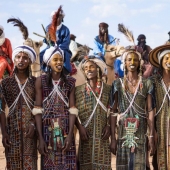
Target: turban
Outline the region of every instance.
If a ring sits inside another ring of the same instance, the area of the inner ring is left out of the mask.
[[[53,55],[58,54],[60,54],[63,58],[64,60],[64,54],[63,50],[62,50],[57,46],[52,46],[46,50],[43,57],[44,64],[45,62],[47,66],[48,65],[50,61],[53,56]]]
[[[161,52],[160,52],[156,55],[158,55],[158,61],[160,65],[161,63],[161,61],[164,56],[169,53],[170,53],[170,50],[168,49],[166,50],[165,50]]]
[[[0,24],[0,29],[3,30],[4,30],[3,26],[1,25]]]
[[[80,66],[79,66],[82,72],[84,73],[84,68],[85,64],[89,61],[92,61],[94,63],[101,69],[102,75],[106,75],[107,73],[107,68],[106,63],[99,59],[94,56],[86,56],[82,61],[80,64]]]
[[[146,39],[146,36],[144,34],[140,34],[137,39],[139,41],[142,39]]]
[[[99,24],[99,27],[103,27],[108,28],[110,26],[106,23],[103,22]]]
[[[36,53],[33,48],[26,45],[22,45],[17,47],[13,50],[12,55],[12,59],[14,63],[14,60],[17,54],[20,52],[26,53],[30,59],[32,63],[34,63],[36,59]]]
[[[127,46],[126,49],[126,51],[124,52],[122,57],[123,61],[123,66],[125,64],[125,60],[128,54],[131,53],[136,53],[138,55],[140,62],[141,60],[141,65],[143,61],[142,62],[142,57],[141,53],[143,52],[141,47],[137,46]]]
[[[77,37],[73,34],[70,34],[70,39],[73,40]]]
[[[64,19],[65,15],[65,14],[63,10],[61,10],[60,13],[60,15],[64,16],[63,17]],[[50,15],[52,19],[53,16],[56,12],[57,11],[52,11]]]

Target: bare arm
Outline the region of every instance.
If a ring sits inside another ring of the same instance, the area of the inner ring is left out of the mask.
[[[39,77],[36,79],[35,86],[35,105],[39,107],[42,107],[42,92],[41,81],[41,77]],[[39,139],[40,141],[43,137],[42,136],[42,114],[37,114],[38,115],[35,115],[36,126],[38,133]]]
[[[73,133],[74,126],[76,118],[76,116],[72,114],[69,114],[69,134],[72,135]],[[75,86],[74,86],[71,91],[70,93],[69,100],[69,104],[70,108],[75,107]]]
[[[149,134],[149,140],[151,151],[151,155],[153,155],[155,151],[154,140],[155,127],[154,124],[155,110],[156,109],[152,108],[152,96],[149,94],[147,97],[147,102],[148,118]]]

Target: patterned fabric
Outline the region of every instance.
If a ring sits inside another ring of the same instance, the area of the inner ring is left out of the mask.
[[[98,105],[95,113],[92,119],[86,129],[87,129],[89,136],[89,137],[88,141],[80,141],[80,145],[79,150],[80,154],[79,155],[80,166],[80,170],[110,170],[111,168],[111,155],[109,147],[109,140],[103,140],[101,139],[102,133],[102,131],[107,124],[107,113],[102,109],[100,105]],[[79,112],[79,116],[81,123],[84,123],[89,117],[93,111],[94,108],[96,104],[96,100],[93,94],[87,92],[86,90],[86,86],[84,83],[83,85],[76,87],[76,107],[78,108]],[[101,102],[107,107],[109,99],[109,95],[111,87],[108,85],[104,84],[103,88],[103,92],[101,98]]]
[[[146,118],[139,116],[139,126],[137,131],[134,135],[139,138],[136,142],[138,146],[135,150],[135,152],[132,156],[130,149],[131,148],[125,147],[122,148],[122,143],[125,141],[120,139],[126,135],[126,131],[124,126],[124,122],[125,118],[124,118],[119,121],[119,125],[117,131],[118,135],[117,146],[116,165],[116,169],[119,170],[129,170],[131,162],[130,161],[130,156],[132,159],[132,165],[135,167],[132,169],[139,170],[144,170],[146,167],[146,135],[145,135],[147,131],[147,122]],[[144,113],[143,117],[144,116],[147,116],[144,110],[145,110],[146,104],[146,99],[148,94],[151,94],[153,100],[154,101],[154,90],[152,82],[149,80],[142,80],[143,84],[143,88],[139,91],[138,92],[136,97],[134,101],[137,105],[133,104],[135,108],[136,109],[142,113]],[[116,92],[118,92],[118,107],[119,113],[121,113],[125,112],[129,105],[130,104],[125,96],[125,94],[121,84],[120,79],[116,79],[118,80],[115,80],[112,86],[112,90],[110,98],[110,105],[113,106],[114,102],[114,97],[113,97]],[[130,110],[127,114],[126,118],[130,117],[134,118],[136,114],[133,109],[130,109]],[[132,93],[128,92],[128,94],[132,97],[134,97]],[[151,108],[155,108],[154,102],[153,103]],[[140,105],[141,109],[138,107]]]
[[[10,170],[36,170],[37,168],[37,145],[36,141],[37,141],[36,135],[32,138],[25,138],[24,134],[32,121],[33,121],[33,116],[25,101],[21,95],[14,110],[12,113],[8,114],[7,119],[7,132],[9,136],[11,144],[9,148],[5,150],[6,157],[7,163],[7,169]],[[20,90],[14,76],[12,76],[12,77],[4,79],[2,82],[2,91],[5,99],[8,106],[9,107],[11,106],[17,97],[20,92]],[[35,78],[33,77],[28,79],[28,81],[25,87],[25,89],[27,93],[34,102],[35,98]],[[33,102],[30,106],[31,110],[32,108]]]
[[[158,137],[157,150],[157,161],[158,169],[165,170],[167,170],[170,165],[170,143],[169,124],[170,118],[169,120],[170,112],[170,100],[169,102],[167,97],[162,108],[156,117],[156,124]],[[155,90],[156,98],[156,110],[158,111],[160,108],[162,104],[164,97],[165,93],[166,94],[161,82],[161,77],[159,76],[153,76],[152,79],[154,83],[156,91]]]
[[[48,147],[48,152],[47,156],[42,156],[41,159],[41,170],[76,170],[76,151],[75,147],[74,136],[73,138],[71,147],[70,151],[63,153],[62,154],[62,149],[58,148],[57,142],[61,146],[69,131],[69,114],[67,106],[65,104],[57,94],[54,99],[50,102],[49,103],[50,96],[49,98],[46,102],[45,101],[43,106],[44,110],[43,119],[43,136],[46,143]],[[59,83],[59,88],[63,95],[66,101],[68,102],[70,92],[72,89],[75,83],[75,79],[71,77],[67,76],[67,83],[64,83],[62,80],[60,84]],[[52,90],[47,84],[47,75],[42,75],[41,78],[42,79],[43,97],[44,99],[49,96],[49,95]],[[56,126],[54,125],[58,125],[58,129],[54,127]],[[58,134],[59,138],[56,137]],[[50,108],[49,106],[50,103]]]

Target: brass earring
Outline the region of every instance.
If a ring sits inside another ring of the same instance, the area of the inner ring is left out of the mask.
[[[97,68],[97,82],[99,82],[100,84],[101,80],[100,75],[99,68]]]

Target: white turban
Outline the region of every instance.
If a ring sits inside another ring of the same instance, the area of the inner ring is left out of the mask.
[[[32,63],[34,63],[36,59],[36,53],[33,48],[26,45],[22,45],[17,47],[13,50],[12,55],[12,57],[13,63],[16,56],[19,52],[23,52],[27,54],[30,59]]]
[[[1,24],[0,26],[0,29],[3,30],[4,30],[4,28]]]
[[[160,65],[162,63],[160,63],[162,58],[168,53],[170,53],[170,50],[165,50],[163,51],[158,53],[158,60]]]
[[[63,10],[61,10],[60,13],[63,17],[64,19],[65,16],[65,12],[64,14]],[[57,11],[52,11],[50,15],[52,19],[53,16],[56,12]]]
[[[46,50],[43,57],[44,64],[45,62],[47,66],[48,65],[50,61],[53,56],[53,55],[58,54],[60,54],[63,58],[64,60],[64,54],[63,50],[62,50],[57,46],[52,46]]]

